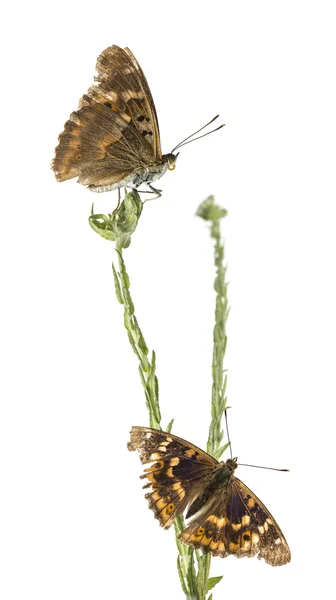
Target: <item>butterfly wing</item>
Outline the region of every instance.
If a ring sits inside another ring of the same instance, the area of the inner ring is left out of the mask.
[[[152,124],[152,131],[153,135],[148,137],[148,141],[152,143],[155,157],[159,159],[162,159],[162,154],[158,121],[155,105],[153,100],[147,80],[140,66],[135,57],[129,48],[125,48],[125,52],[129,57],[133,64],[138,76],[139,83],[143,92],[147,110],[145,116],[149,119],[148,123]]]
[[[202,486],[218,463],[215,459],[202,450],[179,437],[155,429],[144,427],[132,427],[128,449],[132,451],[138,450],[142,464],[154,462],[151,467],[146,468],[141,478],[149,480],[144,487],[152,490],[145,496],[155,516],[164,528],[169,528],[177,515],[183,513],[187,505],[192,502]]]
[[[55,151],[55,157],[52,164],[57,180],[63,181],[77,176],[79,183],[96,188],[107,186],[117,187],[125,182],[138,170],[143,170],[154,160],[162,157],[158,124],[153,100],[145,77],[135,58],[129,49],[124,50],[116,46],[111,46],[102,52],[97,61],[96,69],[98,73],[96,82],[81,99],[78,110],[72,113],[59,137],[59,143]]]
[[[278,566],[288,563],[291,558],[290,549],[280,528],[266,507],[245,484],[233,476],[227,485],[214,491],[214,495],[202,512],[193,519],[187,528],[181,533],[180,538],[184,543],[189,544],[213,555],[224,557],[231,555],[238,557],[251,557],[256,556],[272,566]]]

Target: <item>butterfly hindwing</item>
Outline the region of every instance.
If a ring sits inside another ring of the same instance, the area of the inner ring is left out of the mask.
[[[204,552],[210,552],[214,556],[225,557],[231,555],[238,557],[251,557],[256,556],[272,566],[280,566],[290,561],[290,551],[287,543],[277,523],[267,509],[246,485],[234,476],[228,483],[221,489],[214,490],[214,495],[208,507],[200,516],[196,516],[182,533],[179,538],[185,543],[200,549]]]
[[[162,156],[157,118],[154,105],[146,79],[134,56],[129,49],[122,49],[117,46],[110,46],[98,57],[96,69],[98,73],[96,82],[81,99],[78,110],[72,113],[59,137],[59,143],[55,151],[55,157],[52,164],[57,180],[62,181],[78,176],[78,182],[96,189],[106,186],[118,187],[158,158]]]
[[[191,503],[217,463],[212,457],[195,446],[176,436],[150,428],[142,427],[132,427],[131,438],[128,444],[129,450],[138,450],[142,464],[153,463],[150,467],[146,468],[141,478],[149,480],[144,487],[152,489],[146,495],[149,505],[156,517],[164,528],[170,527],[177,515],[183,513],[187,505]]]

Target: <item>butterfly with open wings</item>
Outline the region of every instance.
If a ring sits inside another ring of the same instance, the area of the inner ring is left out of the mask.
[[[130,451],[138,450],[142,464],[153,463],[140,477],[149,480],[143,487],[152,489],[146,495],[149,505],[162,527],[169,528],[177,515],[182,514],[188,506],[186,518],[195,516],[180,536],[181,541],[216,556],[226,557],[232,555],[239,558],[256,556],[272,566],[279,566],[288,563],[291,558],[290,550],[281,529],[265,506],[245,484],[233,475],[237,466],[237,459],[229,459],[225,462],[219,462],[204,451],[190,443],[172,434],[146,427],[132,427],[128,447]]]

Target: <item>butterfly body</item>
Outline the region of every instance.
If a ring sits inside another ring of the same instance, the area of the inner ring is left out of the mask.
[[[162,156],[162,159],[156,161],[151,164],[149,164],[144,168],[139,168],[138,172],[133,176],[128,179],[127,184],[137,188],[144,183],[148,184],[153,182],[159,179],[165,174],[168,169],[172,171],[175,165],[176,156],[172,154],[167,154]]]
[[[91,191],[102,192],[116,189],[125,185],[137,187],[143,183],[150,184],[160,178],[166,171],[174,169],[177,156],[171,153],[162,156],[158,121],[152,96],[143,71],[129,48],[122,49],[117,46],[111,46],[103,51],[97,60],[95,84],[91,86],[81,99],[78,110],[73,112],[64,126],[64,130],[60,135],[52,166],[57,180],[61,182],[76,177],[79,183],[88,186]]]
[[[210,474],[204,484],[203,489],[189,507],[186,516],[187,519],[200,511],[214,496],[217,489],[227,485],[230,481],[237,466],[236,460],[229,459],[228,461],[219,463]]]
[[[178,514],[182,514],[188,508],[186,518],[193,517],[180,536],[181,541],[216,556],[257,557],[274,566],[283,565],[290,561],[290,550],[280,528],[268,510],[249,488],[234,475],[237,465],[236,460],[232,459],[220,463],[204,451],[183,439],[168,433],[145,427],[133,427],[128,445],[129,450],[138,450],[142,464],[153,463],[141,477],[148,480],[144,487],[152,489],[146,495],[149,505],[162,527],[169,528]]]
[[[147,166],[141,166],[135,169],[133,174],[127,176],[124,180],[107,185],[89,185],[88,188],[92,191],[100,193],[102,192],[111,191],[125,186],[129,186],[133,188],[137,188],[143,184],[150,184],[159,179],[165,174],[168,169],[173,170],[176,157],[172,154],[166,154],[168,155],[163,155],[161,160],[156,161],[151,164],[147,164]]]

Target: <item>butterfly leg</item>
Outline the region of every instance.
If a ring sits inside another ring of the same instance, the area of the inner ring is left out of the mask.
[[[150,199],[153,200],[160,198],[162,195],[162,190],[157,189],[152,186],[152,185],[148,183],[149,184],[147,184],[150,189],[152,193],[156,193],[158,195],[155,197]]]
[[[158,190],[147,184],[149,188],[150,186],[151,188],[151,190],[141,190],[137,188],[136,190],[139,194],[144,193],[149,194],[156,194],[156,196],[149,198],[148,198],[143,201],[143,205],[146,202],[150,201],[155,200],[162,196],[162,190]]]

